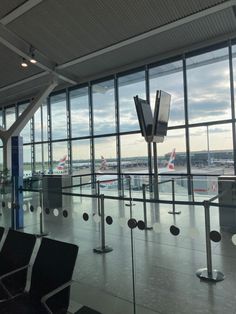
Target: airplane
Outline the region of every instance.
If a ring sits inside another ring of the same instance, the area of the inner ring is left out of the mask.
[[[60,160],[57,165],[56,167],[53,171],[53,173],[64,173],[65,171],[65,164],[67,159],[67,155],[64,155]]]
[[[176,150],[174,147],[173,149],[170,156],[167,166],[163,168],[158,168],[158,174],[162,173],[175,171],[175,166],[174,162],[176,157]]]
[[[213,157],[210,161],[211,164],[213,165],[228,166],[234,165],[234,161],[230,159],[213,159]]]
[[[107,161],[106,160],[102,155],[101,158],[102,162],[101,160],[100,170],[106,170],[107,168]]]
[[[103,188],[110,188],[117,187],[118,176],[116,174],[112,175],[112,174],[107,175],[102,172],[104,174],[97,176],[97,181],[100,181],[100,187]],[[162,174],[175,171],[175,167],[174,163],[176,155],[176,149],[174,148],[171,153],[169,160],[166,167],[160,168],[158,168],[158,174]],[[130,170],[128,175],[135,184],[135,185],[139,187],[141,186],[141,182],[139,182],[143,180],[143,177],[147,175],[147,170],[136,170],[138,171],[134,171],[130,172]],[[98,173],[102,173],[100,171],[102,170],[106,170],[107,168],[107,164],[105,159],[102,155],[102,160],[100,168]],[[134,174],[130,174],[131,172],[136,173]],[[143,173],[143,176],[139,175]],[[125,171],[124,174],[125,176]]]
[[[45,171],[44,173],[39,171],[39,172],[34,173],[33,174],[31,170],[24,170],[23,175],[24,186],[29,188],[32,187],[33,181],[35,182],[39,180],[39,176],[46,173]],[[65,173],[65,166],[67,158],[67,156],[65,155],[59,160],[55,168],[52,168],[54,169],[50,171],[49,169],[47,172],[47,174],[61,174]]]

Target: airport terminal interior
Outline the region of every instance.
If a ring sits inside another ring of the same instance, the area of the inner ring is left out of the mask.
[[[46,238],[77,245],[79,249],[75,264],[67,309],[59,313],[82,314],[236,314],[236,115],[235,111],[236,63],[236,0],[230,0],[89,0],[13,0],[0,2],[0,227],[4,227],[4,235],[0,243],[0,258],[9,229],[37,235],[37,245]],[[62,274],[67,267],[59,259],[55,264],[55,270]],[[30,289],[31,275],[29,270],[24,289]],[[29,265],[35,265],[33,254]]]

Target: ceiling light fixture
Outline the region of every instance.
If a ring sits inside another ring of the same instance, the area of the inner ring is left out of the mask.
[[[37,62],[37,60],[35,58],[35,52],[34,54],[35,48],[32,46],[30,46],[30,52],[29,50],[30,55],[30,59],[29,60],[32,64],[36,64]]]
[[[31,63],[36,64],[37,62],[37,61],[34,56],[34,54],[32,54],[30,60]]]
[[[25,68],[28,67],[28,66],[27,62],[25,58],[22,58],[21,65],[21,66]]]

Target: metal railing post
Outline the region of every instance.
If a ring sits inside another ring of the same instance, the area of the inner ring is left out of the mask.
[[[82,194],[82,178],[80,175],[80,194]],[[80,196],[80,203],[82,200],[82,196]]]
[[[189,179],[191,183],[191,188],[192,198],[193,203],[194,201],[194,187],[193,180],[193,176],[190,175]]]
[[[206,247],[207,267],[208,268],[204,268],[197,270],[196,275],[201,279],[210,281],[214,281],[216,282],[224,280],[224,276],[225,277],[223,273],[217,270],[212,270],[212,257],[211,248],[210,229],[210,205],[209,201],[205,201],[203,202],[205,214],[205,227]]]
[[[172,215],[179,214],[181,213],[181,211],[176,211],[175,208],[175,182],[173,178],[171,179],[172,193],[172,206],[173,210],[168,212],[170,214],[174,214]]]
[[[96,182],[97,199],[99,201],[97,202],[98,214],[100,216],[101,216],[100,201],[100,182],[98,179]]]
[[[145,228],[146,230],[150,230],[154,228],[150,227],[148,227],[147,224],[147,211],[146,196],[146,184],[144,184],[142,185],[143,197],[143,206],[144,220]]]
[[[93,249],[94,252],[97,253],[101,254],[102,253],[107,253],[113,251],[113,249],[105,244],[105,219],[104,202],[104,196],[103,194],[98,197],[98,201],[101,201],[101,246]]]

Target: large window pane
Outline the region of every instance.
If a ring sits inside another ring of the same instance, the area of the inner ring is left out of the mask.
[[[16,118],[16,111],[15,106],[11,106],[13,107],[9,107],[5,108],[6,125],[6,127],[5,125],[6,129],[10,128],[11,125],[15,122]]]
[[[23,148],[23,168],[24,176],[26,177],[32,175],[31,158],[31,145],[24,145]]]
[[[235,99],[236,93],[236,45],[232,46],[232,54],[233,70],[234,86],[234,105],[236,109],[236,97]]]
[[[35,142],[38,142],[43,140],[42,138],[42,134],[41,130],[42,132],[41,123],[41,106],[36,112],[34,115],[34,138]]]
[[[154,110],[155,101],[156,97],[156,90],[162,90],[170,94],[171,94],[171,101],[169,121],[168,126],[184,124],[185,120],[184,113],[184,97],[183,78],[183,74],[182,61],[174,62],[163,65],[150,69],[149,73],[150,81],[150,100],[151,106]]]
[[[4,170],[3,169],[3,144],[1,138],[0,140],[0,171]]]
[[[51,97],[51,122],[52,138],[53,140],[58,139],[66,139],[67,137],[67,116],[66,99],[66,95],[67,94],[63,93]]]
[[[63,142],[52,143],[52,152],[53,154],[52,158],[53,162],[53,166],[52,173],[56,174],[59,173],[67,173],[68,171],[68,166],[67,161],[65,164],[62,170],[58,168],[60,161],[66,157],[66,160],[68,156],[67,141]]]
[[[43,169],[42,166],[42,144],[36,144],[35,147],[35,172],[38,173],[42,173]]]
[[[149,182],[148,169],[147,146],[146,142],[140,134],[132,134],[130,135],[125,135],[121,136],[120,140],[121,148],[121,170],[123,174],[122,180],[122,185],[125,190],[129,190],[129,187],[127,179],[127,175],[129,175],[131,179],[131,186],[133,190],[142,190],[142,184]]]
[[[46,141],[48,140],[48,129],[47,125],[48,121],[47,123],[48,119],[48,110],[47,105],[45,102],[42,106],[43,114],[43,140]]]
[[[228,48],[218,50],[187,59],[187,75],[188,89],[189,121],[190,123],[210,121],[214,121],[231,118],[230,89],[229,71]]]
[[[43,144],[42,149],[43,149],[42,156],[43,157],[42,164],[42,170],[44,174],[48,174],[49,172],[49,167],[48,152],[48,144]]]
[[[108,80],[110,81],[103,82],[92,86],[93,97],[93,101],[94,133],[95,135],[100,134],[116,133],[115,116],[115,111],[114,88],[114,80]]]
[[[85,88],[77,89],[70,92],[70,96],[71,116],[71,129],[72,137],[79,137],[88,136],[89,134],[89,114],[88,93],[88,89],[86,86]]]
[[[147,147],[147,144],[144,139],[140,134],[132,134],[130,135],[125,135],[121,136],[120,140],[121,146],[121,166],[122,172],[139,172],[140,170],[144,171],[148,171]]]
[[[171,152],[175,150],[174,168],[174,172],[183,173],[187,172],[186,167],[186,146],[185,133],[185,129],[178,129],[174,130],[168,130],[167,135],[163,143],[161,143],[157,144],[158,160],[158,164],[159,172],[168,172],[168,163],[170,156]]]
[[[74,175],[78,174],[82,174],[89,173],[91,172],[90,147],[90,140],[76,140],[71,142],[72,146],[72,170]]]
[[[105,172],[103,173],[110,172],[117,172],[116,150],[116,137],[105,137],[101,138],[97,138],[94,140],[95,152],[95,171],[98,172]]]
[[[4,127],[3,126],[3,111],[4,110],[0,109],[0,126]]]
[[[191,158],[192,172],[195,173],[202,172],[200,173],[206,172],[210,174],[233,174],[233,160],[232,137],[232,129],[231,124],[222,124],[224,125],[206,126],[194,128],[190,128],[190,138]]]
[[[133,97],[137,95],[142,99],[146,99],[145,82],[145,72],[143,71],[120,77],[118,80],[119,96],[119,104],[120,126],[120,132],[125,132],[132,131],[140,129],[139,125],[135,106]]]

